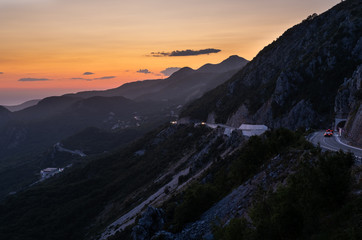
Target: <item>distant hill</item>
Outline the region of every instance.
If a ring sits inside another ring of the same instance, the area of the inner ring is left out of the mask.
[[[156,91],[158,90],[158,86],[161,81],[165,81],[162,79],[158,79],[156,80],[146,80],[127,83],[117,88],[101,91],[86,91],[73,94],[67,94],[64,96],[75,96],[83,98],[87,98],[95,96],[101,96],[105,97],[116,96],[123,96],[131,99],[137,97],[146,93],[153,90]]]
[[[12,116],[13,115],[15,119],[23,121],[34,121],[46,119],[55,115],[57,115],[67,108],[76,101],[82,99],[78,97],[68,96],[55,96],[53,97],[48,97],[41,100],[35,105],[29,107],[19,111],[13,112]]]
[[[131,127],[135,127],[160,119],[165,118],[169,112],[166,105],[158,102],[136,102],[121,96],[111,97],[103,97],[97,96],[84,99],[76,96],[61,96],[46,98],[40,101],[37,105],[12,113],[7,110],[10,117],[6,124],[3,124],[3,133],[0,137],[0,153],[4,156],[12,153],[13,151],[22,152],[29,148],[36,149],[41,146],[52,145],[59,141],[88,127],[97,127],[103,129],[119,129]]]
[[[17,105],[7,106],[3,106],[6,108],[10,111],[12,112],[19,111],[32,106],[36,105],[40,100],[41,99],[37,99],[33,100],[27,101],[21,104]]]

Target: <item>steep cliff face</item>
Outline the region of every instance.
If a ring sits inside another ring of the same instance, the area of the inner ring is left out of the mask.
[[[345,126],[345,132],[344,137],[348,140],[352,142],[357,145],[362,146],[362,104],[361,106],[362,98],[362,64],[356,70],[353,75],[351,79],[346,79],[344,83],[340,87],[338,93],[336,97],[335,106],[335,110],[337,114],[344,115],[349,115]]]
[[[346,139],[350,141],[354,144],[360,147],[362,147],[362,105],[360,100],[359,104],[359,108],[358,106],[355,111],[353,111],[348,120],[347,123],[346,136],[345,134]]]
[[[184,111],[183,115],[206,121],[208,115],[214,111],[216,117],[214,121],[227,123],[234,126],[238,126],[242,123],[262,123],[272,127],[287,127],[293,129],[303,126],[308,127],[320,127],[328,124],[332,121],[334,114],[334,104],[337,91],[345,78],[350,78],[357,66],[362,63],[362,6],[359,0],[351,0],[343,2],[320,16],[313,14],[301,23],[286,31],[281,37],[265,48],[245,67],[225,84],[204,95],[204,97],[193,103]]]

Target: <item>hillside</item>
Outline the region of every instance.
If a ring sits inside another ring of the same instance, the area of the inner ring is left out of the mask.
[[[182,157],[185,151],[195,155],[196,145],[203,141],[205,145],[209,145],[208,139],[217,138],[208,129],[178,126],[170,126],[161,131],[155,131],[124,149],[98,157],[98,159],[91,160],[88,164],[84,163],[79,164],[58,177],[18,194],[15,198],[10,197],[6,204],[15,204],[4,208],[0,207],[1,225],[0,230],[1,236],[9,238],[38,239],[76,239],[83,238],[88,224],[95,224],[99,226],[136,205],[149,193],[172,179],[172,175],[167,174],[169,167],[173,172],[184,168]],[[22,212],[26,208],[27,214],[19,221],[16,216]],[[57,230],[52,231],[45,230],[56,226]],[[179,169],[173,167],[175,163],[179,164]],[[38,205],[41,198],[43,202],[42,206]],[[16,208],[21,211],[7,211]],[[67,224],[71,217],[73,224]],[[25,208],[18,208],[19,203]],[[18,224],[25,225],[20,229]],[[26,223],[31,223],[29,229]],[[13,232],[13,227],[19,229]],[[8,224],[3,221],[9,219]],[[34,218],[39,220],[29,221]],[[147,184],[148,188],[144,188]]]
[[[111,129],[123,128],[127,125],[130,127],[136,127],[138,122],[140,124],[145,121],[140,118],[147,118],[147,122],[154,121],[158,119],[166,117],[169,113],[166,104],[149,102],[147,103],[140,103],[121,97],[94,97],[86,99],[73,97],[61,96],[63,97],[52,97],[44,99],[34,106],[11,114],[12,120],[2,127],[4,133],[0,138],[2,145],[0,150],[7,151],[16,150],[19,148],[39,147],[45,145],[49,142],[54,143],[62,139],[78,132],[87,127],[97,127],[110,130]],[[138,116],[137,120],[134,118]]]
[[[261,51],[250,63],[224,84],[209,92],[200,99],[192,103],[184,111],[182,116],[202,120],[215,121],[238,127],[242,123],[259,123],[274,128],[283,126],[292,129],[300,127],[328,127],[333,122],[334,114],[334,104],[338,89],[345,79],[352,77],[353,73],[362,62],[362,37],[362,6],[358,0],[345,1],[319,16],[313,14],[301,23],[288,30],[280,37]]]
[[[2,117],[0,121],[0,164],[0,200],[10,192],[17,191],[39,179],[38,173],[42,168],[53,167],[64,167],[77,159],[73,156],[62,154],[60,158],[50,158],[48,152],[52,152],[53,147],[56,143],[75,135],[72,144],[67,144],[70,149],[76,149],[94,154],[99,152],[108,151],[114,148],[130,142],[163,123],[175,119],[170,115],[176,107],[163,102],[150,102],[145,103],[132,101],[123,97],[94,97],[86,99],[67,96],[45,98],[36,105],[23,110],[11,113],[7,109],[5,112],[7,117]],[[90,127],[101,129],[87,136],[92,138],[88,139],[77,134]],[[96,143],[102,139],[109,143],[109,147],[104,143]],[[94,146],[94,150],[89,150],[90,146]],[[109,132],[105,136],[103,132]],[[85,148],[78,148],[80,145]]]
[[[356,237],[362,234],[358,227],[358,220],[361,216],[360,195],[349,195],[350,191],[360,190],[362,185],[355,185],[352,177],[361,172],[360,168],[353,166],[353,156],[342,153],[323,153],[306,141],[301,132],[295,133],[284,129],[268,132],[260,137],[253,137],[247,140],[237,130],[229,136],[225,135],[223,129],[210,129],[201,125],[169,125],[158,129],[125,148],[77,164],[58,176],[8,198],[0,207],[0,234],[8,239],[149,239],[201,239],[212,236],[216,239],[224,239],[224,236],[234,236],[226,239],[239,239],[241,233],[244,239],[257,239],[271,235],[276,240],[281,234],[289,239],[297,239],[303,231],[306,239],[313,236],[325,236]],[[345,229],[350,229],[349,235],[344,234]],[[131,217],[125,219],[121,218],[126,214]],[[265,210],[265,204],[272,212]],[[141,216],[139,215],[142,210],[146,212]]]

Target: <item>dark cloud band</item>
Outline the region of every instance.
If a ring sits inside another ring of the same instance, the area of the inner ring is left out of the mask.
[[[41,81],[49,81],[52,79],[42,78],[22,78],[17,81],[26,82]]]
[[[189,49],[185,50],[177,50],[170,52],[151,52],[151,56],[154,57],[167,57],[186,56],[192,56],[209,54],[213,53],[217,53],[221,51],[220,49],[208,48],[209,49],[193,50]]]

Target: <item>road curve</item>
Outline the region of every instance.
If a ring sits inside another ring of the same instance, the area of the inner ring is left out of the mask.
[[[327,150],[333,151],[337,151],[341,150],[345,152],[351,152],[356,156],[360,158],[362,158],[362,149],[347,145],[347,144],[341,142],[339,138],[340,137],[335,135],[332,137],[324,137],[324,133],[323,131],[319,131],[314,133],[309,136],[309,141],[315,145],[318,145],[319,142],[321,148]]]

